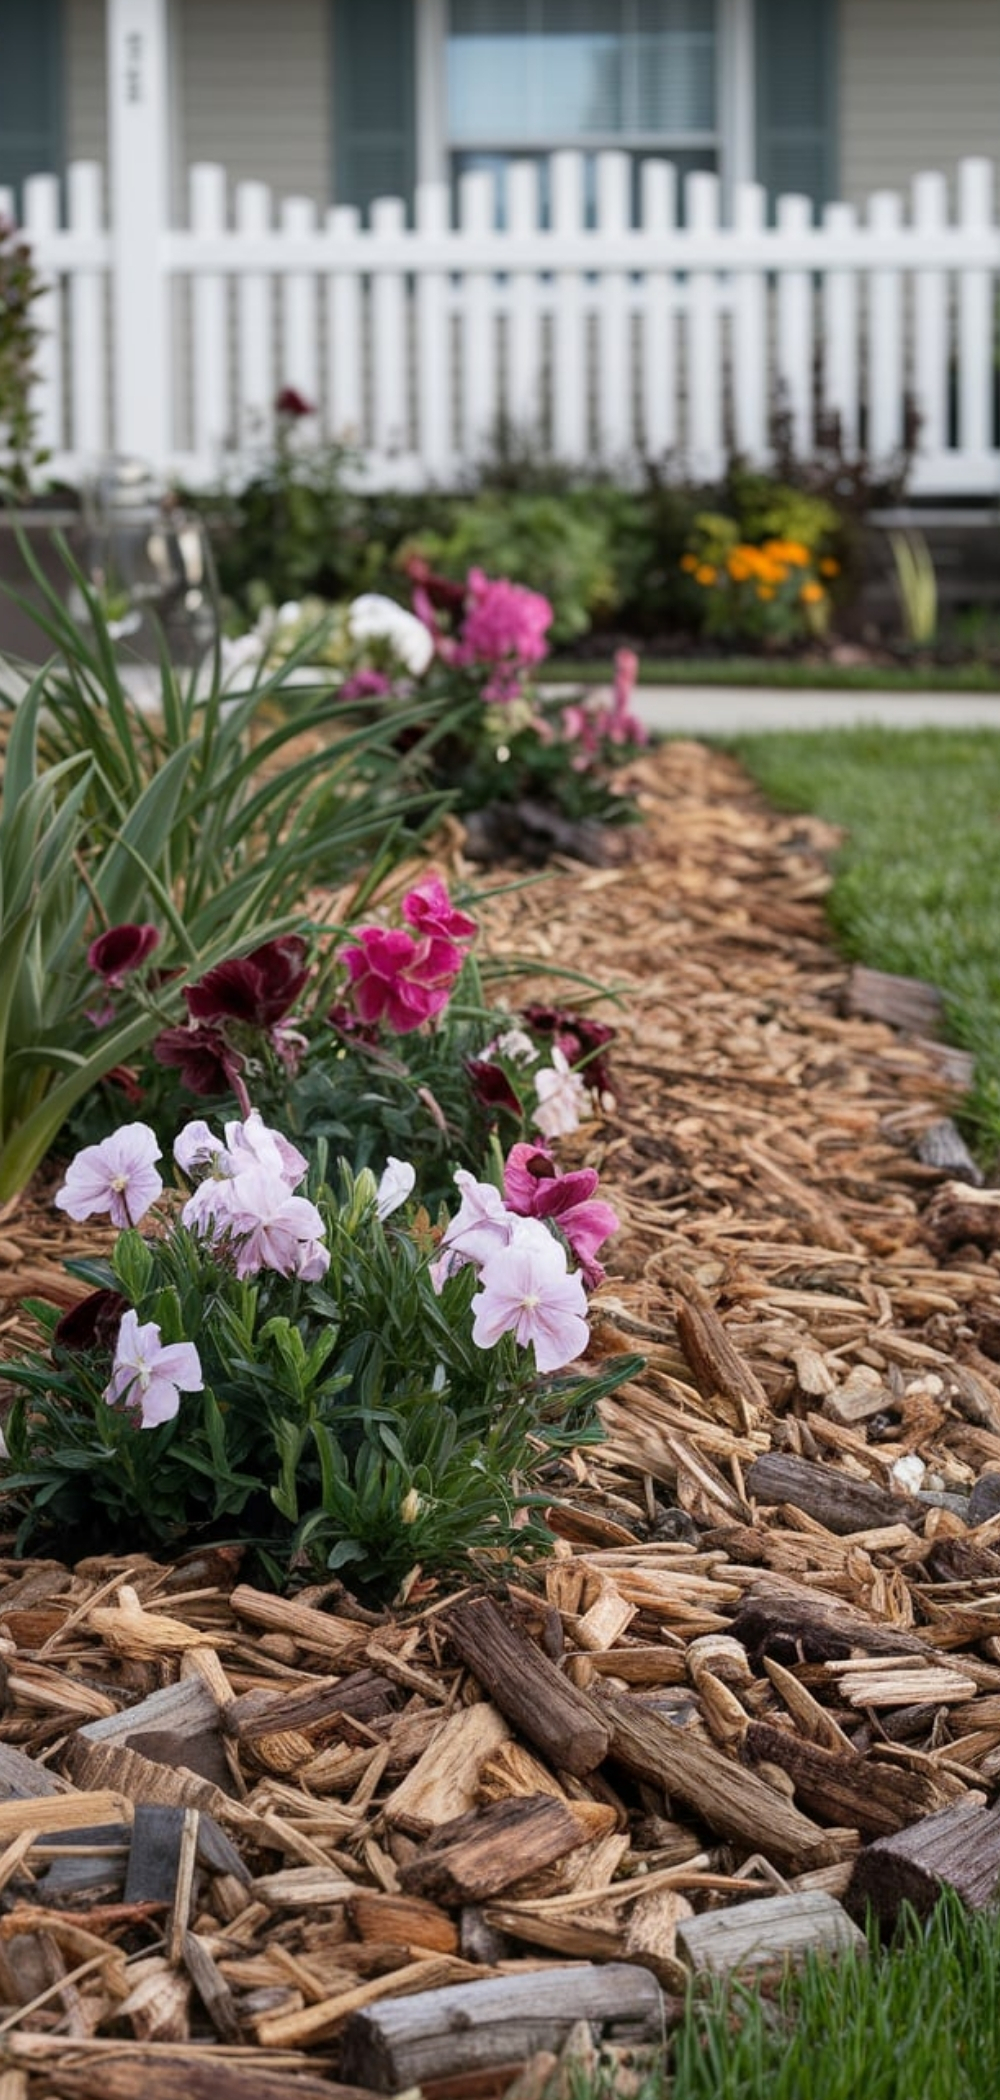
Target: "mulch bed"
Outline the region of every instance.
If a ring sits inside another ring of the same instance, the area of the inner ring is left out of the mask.
[[[676,743],[634,768],[647,822],[626,858],[605,869],[562,865],[490,902],[490,950],[535,959],[565,1004],[575,996],[558,971],[583,971],[621,989],[615,1112],[578,1140],[624,1217],[610,1280],[593,1305],[596,1353],[643,1350],[648,1368],[604,1408],[607,1442],[580,1450],[554,1487],[557,1553],[511,1582],[483,1581],[458,1595],[418,1578],[398,1612],[368,1613],[337,1583],[277,1600],[244,1580],[237,1551],[208,1548],[169,1568],[149,1559],[0,1562],[0,2098],[252,2100],[421,2085],[432,2100],[499,2094],[530,2055],[518,2092],[536,2093],[581,2012],[613,2044],[655,2043],[692,1972],[717,1965],[721,1928],[767,1948],[842,1944],[867,1897],[886,1915],[952,1881],[972,1903],[988,1900],[1000,1866],[993,1798],[1000,1769],[1000,1199],[928,1163],[963,1067],[944,1046],[856,1011],[866,992],[829,950],[822,909],[829,829],[770,813],[730,759]],[[0,1219],[0,1346],[18,1340],[20,1293],[51,1294],[68,1239],[42,1191]]]

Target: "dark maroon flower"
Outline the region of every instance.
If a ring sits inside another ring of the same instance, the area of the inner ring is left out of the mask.
[[[325,1017],[328,1025],[338,1034],[356,1043],[373,1046],[378,1042],[378,1030],[377,1025],[363,1022],[345,1002],[337,1002],[328,1011]]]
[[[523,1112],[523,1106],[516,1092],[502,1067],[486,1059],[466,1059],[465,1068],[470,1078],[476,1100],[485,1108],[506,1110],[521,1119]]]
[[[533,1001],[522,1010],[522,1017],[529,1028],[540,1034],[550,1034],[571,1067],[580,1069],[587,1085],[598,1095],[614,1091],[608,1059],[603,1054],[605,1047],[615,1039],[616,1029],[582,1014]]]
[[[185,989],[184,995],[192,1020],[211,1024],[231,1020],[268,1030],[286,1016],[307,981],[306,944],[302,936],[292,935],[271,940],[242,958],[227,960],[209,970],[199,982]]]
[[[242,1061],[226,1042],[220,1030],[205,1026],[175,1026],[162,1031],[152,1044],[153,1054],[162,1065],[179,1070],[182,1084],[190,1091],[200,1096],[216,1096],[230,1092],[242,1069]]]
[[[131,1106],[140,1106],[143,1098],[142,1089],[135,1068],[122,1064],[113,1067],[104,1074],[105,1082],[114,1086],[123,1093]]]
[[[84,1353],[99,1349],[111,1352],[116,1344],[122,1316],[128,1306],[128,1301],[121,1293],[109,1288],[101,1288],[94,1291],[64,1313],[57,1322],[52,1335],[52,1348],[54,1355],[59,1349],[71,1354]]]
[[[277,395],[274,406],[277,414],[293,419],[298,419],[315,413],[315,405],[298,389],[292,385],[284,385]]]
[[[111,928],[94,940],[87,951],[88,964],[111,987],[118,989],[126,976],[140,967],[160,943],[160,934],[155,925],[126,923]]]
[[[464,606],[466,595],[466,584],[455,582],[434,571],[423,557],[412,553],[403,559],[401,566],[411,582],[423,592],[432,606],[440,610],[458,613]]]

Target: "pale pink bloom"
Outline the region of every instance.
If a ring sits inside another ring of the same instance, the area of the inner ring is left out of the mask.
[[[266,1267],[284,1275],[296,1275],[307,1281],[318,1281],[329,1266],[329,1254],[323,1243],[324,1222],[319,1211],[309,1200],[293,1195],[282,1178],[257,1165],[238,1172],[229,1182],[217,1185],[224,1196],[214,1215],[214,1240],[232,1241],[236,1250],[236,1273],[242,1280]]]
[[[83,1148],[70,1163],[63,1186],[55,1197],[55,1205],[79,1223],[98,1213],[107,1212],[114,1226],[125,1229],[138,1223],[162,1192],[163,1182],[153,1163],[162,1154],[153,1129],[140,1122],[122,1127],[97,1144]]]
[[[616,652],[614,663],[615,670],[613,700],[607,724],[607,733],[612,742],[619,743],[628,742],[641,745],[648,741],[645,727],[631,711],[629,703],[638,677],[639,660],[635,652],[627,648],[621,648]]]
[[[587,1287],[593,1289],[604,1280],[605,1272],[595,1256],[606,1239],[619,1228],[619,1218],[608,1202],[594,1197],[599,1178],[595,1169],[586,1168],[559,1174],[546,1147],[519,1142],[511,1148],[504,1170],[504,1196],[508,1207],[520,1216],[551,1220],[566,1240],[581,1269]]]
[[[294,1190],[308,1173],[308,1161],[281,1133],[265,1125],[258,1110],[254,1109],[243,1121],[231,1121],[225,1124],[225,1142],[233,1174],[251,1166],[259,1166],[281,1178],[290,1190]]]
[[[181,1171],[190,1178],[199,1167],[216,1167],[217,1162],[227,1162],[228,1157],[223,1143],[203,1119],[191,1119],[179,1133],[173,1145],[173,1156]]]
[[[564,1250],[540,1222],[526,1219],[517,1226],[507,1246],[494,1250],[481,1266],[480,1287],[472,1301],[474,1342],[481,1348],[493,1347],[503,1334],[511,1331],[522,1348],[533,1345],[538,1372],[553,1372],[580,1358],[587,1346],[586,1297],[582,1277],[568,1273]]]
[[[457,1169],[454,1176],[462,1198],[459,1209],[443,1234],[439,1256],[429,1271],[436,1290],[440,1289],[444,1279],[456,1269],[471,1262],[479,1266],[493,1251],[508,1244],[516,1222],[505,1206],[500,1191],[490,1183],[478,1182],[466,1169]]]
[[[377,1217],[383,1222],[405,1202],[413,1190],[416,1179],[415,1169],[411,1163],[402,1161],[390,1155],[378,1185],[376,1200]]]
[[[180,1391],[203,1390],[203,1376],[197,1349],[190,1343],[162,1344],[160,1327],[154,1322],[140,1323],[136,1311],[130,1308],[122,1316],[111,1379],[103,1397],[108,1405],[138,1406],[141,1410],[141,1427],[157,1427],[178,1414]]]
[[[581,1076],[571,1068],[563,1052],[557,1047],[553,1047],[551,1064],[535,1074],[535,1086],[539,1104],[531,1120],[547,1139],[570,1134],[578,1128],[587,1108],[587,1089]]]

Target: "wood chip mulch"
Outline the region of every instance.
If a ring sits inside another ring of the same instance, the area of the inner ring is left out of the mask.
[[[597,1354],[642,1349],[648,1369],[604,1408],[607,1442],[580,1450],[558,1485],[557,1553],[517,1581],[453,1593],[419,1580],[398,1612],[368,1614],[337,1584],[276,1600],[243,1580],[237,1553],[210,1548],[177,1564],[0,1560],[0,2100],[261,2099],[411,2088],[448,2100],[515,2090],[528,2100],[581,2027],[627,2052],[658,2040],[691,1973],[849,1942],[868,1899],[886,1916],[951,1882],[972,1905],[990,1900],[1000,1866],[1000,1339],[1000,1192],[980,1187],[949,1122],[966,1069],[933,1035],[934,1001],[924,990],[853,973],[830,952],[822,906],[833,834],[816,822],[772,814],[731,761],[695,744],[672,744],[633,769],[647,821],[625,858],[603,869],[558,864],[538,881],[498,890],[488,909],[492,951],[535,959],[565,1005],[580,995],[558,972],[581,971],[619,988],[616,1110],[565,1149],[595,1162],[625,1222],[593,1323]],[[17,1296],[53,1284],[67,1231],[40,1199],[0,1218],[0,1347],[18,1338]],[[869,1017],[878,1004],[916,1027]]]

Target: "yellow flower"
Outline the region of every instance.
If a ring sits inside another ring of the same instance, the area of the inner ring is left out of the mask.
[[[711,563],[702,563],[695,568],[694,579],[699,585],[707,587],[713,585],[717,579],[717,570]]]
[[[825,599],[826,594],[822,585],[816,580],[806,581],[802,586],[799,594],[801,602],[806,605],[812,605],[820,603]]]
[[[837,577],[840,573],[840,564],[833,557],[824,557],[818,564],[820,574],[829,578]]]

